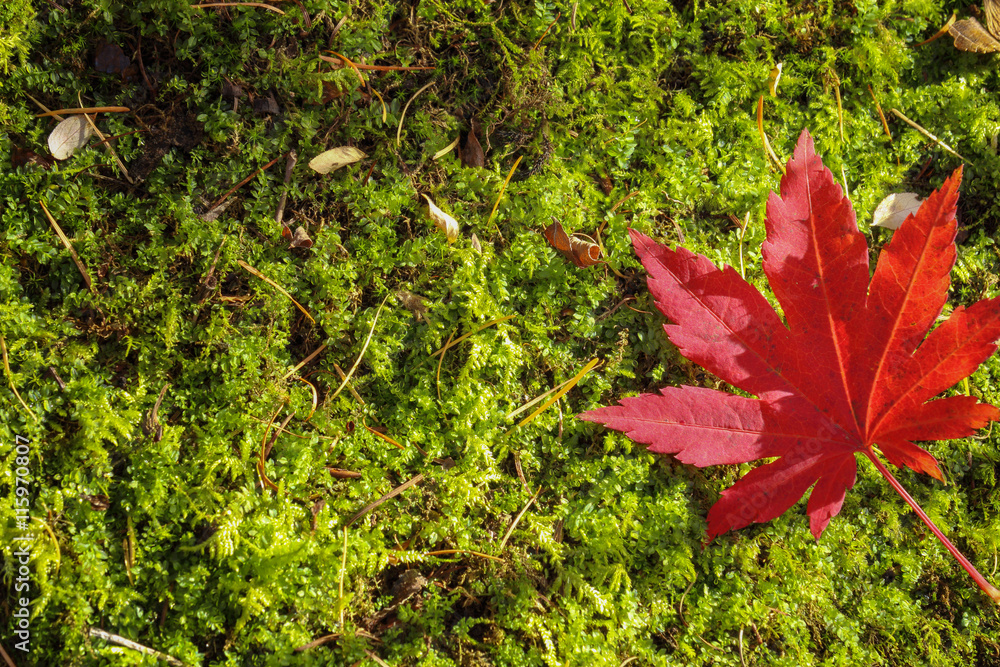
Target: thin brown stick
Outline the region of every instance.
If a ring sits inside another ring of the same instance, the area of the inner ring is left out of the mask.
[[[103,113],[123,113],[131,111],[130,107],[112,106],[103,106],[101,107],[84,107],[64,109],[60,109],[39,114],[36,114],[36,118],[53,116],[58,118],[62,114],[80,114]]]
[[[294,167],[297,161],[297,152],[293,149],[288,152],[284,177],[284,186],[275,217],[276,223],[283,224],[283,218],[287,197],[288,187],[290,184]]]
[[[355,63],[353,67],[359,70],[374,71],[423,71],[437,69],[432,67],[382,66]],[[333,58],[326,56],[320,55],[319,58],[324,61],[336,65],[338,69],[347,66],[346,62],[346,58],[341,59],[341,57]]]
[[[237,7],[241,6],[252,7],[257,7],[265,9],[281,15],[285,15],[285,12],[271,5],[255,2],[220,2],[214,3],[194,4],[189,7],[197,9],[219,7]]]
[[[448,549],[444,550],[433,551],[424,553],[425,556],[440,556],[458,554],[469,554],[492,560],[499,562],[503,562],[503,559],[480,552],[472,550],[456,549]]]
[[[303,367],[309,363],[326,349],[327,345],[324,343],[317,348],[291,370],[282,377],[282,381],[287,379],[299,371]]]
[[[114,644],[122,646],[156,658],[176,667],[187,667],[186,663],[166,654],[133,641],[117,635],[95,628],[89,628],[88,632],[89,636],[99,638]]]
[[[558,12],[554,20],[550,23],[546,29],[533,46],[531,51],[535,51],[542,41],[561,16],[561,12]]]
[[[0,645],[0,654],[3,658],[8,667],[16,667],[14,662],[4,649],[2,645]]]
[[[425,478],[423,474],[418,474],[373,502],[366,506],[358,512],[347,522],[346,526],[349,527],[359,519],[385,502],[399,495],[409,488],[421,482]]]
[[[134,181],[130,176],[127,169],[109,142],[109,138],[103,134],[89,114],[83,114],[88,123],[100,139],[100,143],[104,145],[106,151],[110,153],[124,176],[127,182],[134,185]]]
[[[63,244],[69,251],[77,267],[83,278],[86,285],[91,292],[96,294],[90,278],[85,266],[80,259],[68,238],[53,217],[47,208],[43,200],[39,200],[42,209],[50,224]]]
[[[260,173],[274,165],[282,156],[278,156],[267,164],[253,172],[252,174],[241,181],[234,186],[211,205],[208,210],[214,209],[220,205],[234,192],[249,182]]]

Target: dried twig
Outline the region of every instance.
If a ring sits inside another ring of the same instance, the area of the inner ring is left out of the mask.
[[[274,165],[282,156],[278,156],[268,163],[255,171],[250,175],[235,185],[211,205],[208,210],[213,210],[223,203],[231,194],[246,184],[260,173]]]
[[[173,657],[120,636],[95,628],[90,628],[88,634],[92,637],[96,637],[104,640],[154,657],[177,667],[187,667],[185,663]]]
[[[286,165],[284,177],[284,186],[275,217],[276,223],[283,224],[283,216],[287,198],[288,187],[290,184],[293,170],[297,160],[297,154],[295,150],[289,150]]]

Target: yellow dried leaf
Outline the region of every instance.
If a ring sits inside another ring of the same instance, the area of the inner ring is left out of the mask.
[[[323,152],[312,159],[309,163],[309,167],[315,171],[322,174],[327,174],[338,169],[368,157],[364,152],[356,148],[348,146],[342,146]]]
[[[427,195],[422,195],[426,200],[428,204],[428,212],[431,219],[440,230],[445,233],[449,244],[453,243],[457,240],[459,232],[459,225],[455,218],[441,210]]]

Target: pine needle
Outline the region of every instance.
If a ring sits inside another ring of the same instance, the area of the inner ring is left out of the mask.
[[[270,285],[286,296],[309,320],[315,324],[315,321],[306,309],[293,298],[285,289],[250,265],[241,260],[237,260],[238,264],[252,274]]]
[[[102,106],[100,107],[84,107],[64,109],[60,109],[35,115],[36,118],[49,117],[57,117],[63,114],[120,113],[130,112],[130,107],[114,106]]]
[[[530,415],[517,424],[517,428],[523,426],[531,422],[537,416],[554,403],[577,384],[582,378],[600,363],[599,359],[594,358],[575,376],[569,382],[565,383],[564,387]]]
[[[397,142],[397,146],[401,146],[401,131],[407,110],[416,97],[436,82],[432,80],[417,91],[407,102],[402,111],[397,129],[397,134],[396,138]]]
[[[372,337],[380,314],[388,297],[388,294],[383,300],[376,312],[370,331],[356,360],[344,379],[331,398],[336,398],[343,389],[348,383],[359,365],[370,343]]]
[[[285,12],[271,5],[257,2],[219,2],[215,3],[194,4],[189,7],[196,9],[219,7],[257,7],[265,9],[281,15],[285,15]]]
[[[69,251],[89,290],[96,295],[95,291],[88,273],[85,266],[82,262],[69,240],[59,225],[55,220],[47,208],[43,200],[39,200],[42,209],[50,224],[63,244]]]
[[[973,163],[959,154],[937,137],[918,124],[911,120],[895,108],[891,108],[889,111],[922,134],[939,145],[945,150],[963,161],[972,165]]]
[[[432,357],[444,354],[445,351],[456,346],[468,338],[491,326],[498,324],[516,317],[516,314],[512,314],[504,317],[492,320],[482,325],[473,331],[466,334],[453,341],[451,341],[441,348],[430,355]]]
[[[498,207],[506,188],[523,156],[519,156],[512,167],[505,180],[492,210],[488,221],[487,226],[492,223],[496,214]],[[497,230],[503,240],[503,236],[498,225]]]
[[[538,497],[544,487],[539,487],[538,491],[532,496],[511,524],[501,542],[498,550],[502,552],[507,542],[523,516]]]
[[[784,167],[773,150],[763,127],[763,117],[764,95],[760,95],[757,110],[757,122],[759,134],[761,138],[765,154],[778,168],[784,176],[785,171]]]
[[[3,336],[0,334],[0,350],[2,350],[2,358],[4,371],[9,383],[11,389],[21,404],[31,417],[38,422],[38,418],[32,410],[27,405],[18,392],[15,386],[11,369],[10,369],[7,350]]]

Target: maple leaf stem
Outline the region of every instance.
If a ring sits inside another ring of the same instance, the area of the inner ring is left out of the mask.
[[[887,480],[896,491],[910,506],[938,539],[948,550],[987,595],[991,597],[995,603],[1000,604],[1000,590],[990,584],[976,569],[971,563],[947,538],[936,526],[919,505],[908,493],[872,451],[862,452],[870,459],[878,470]]]

